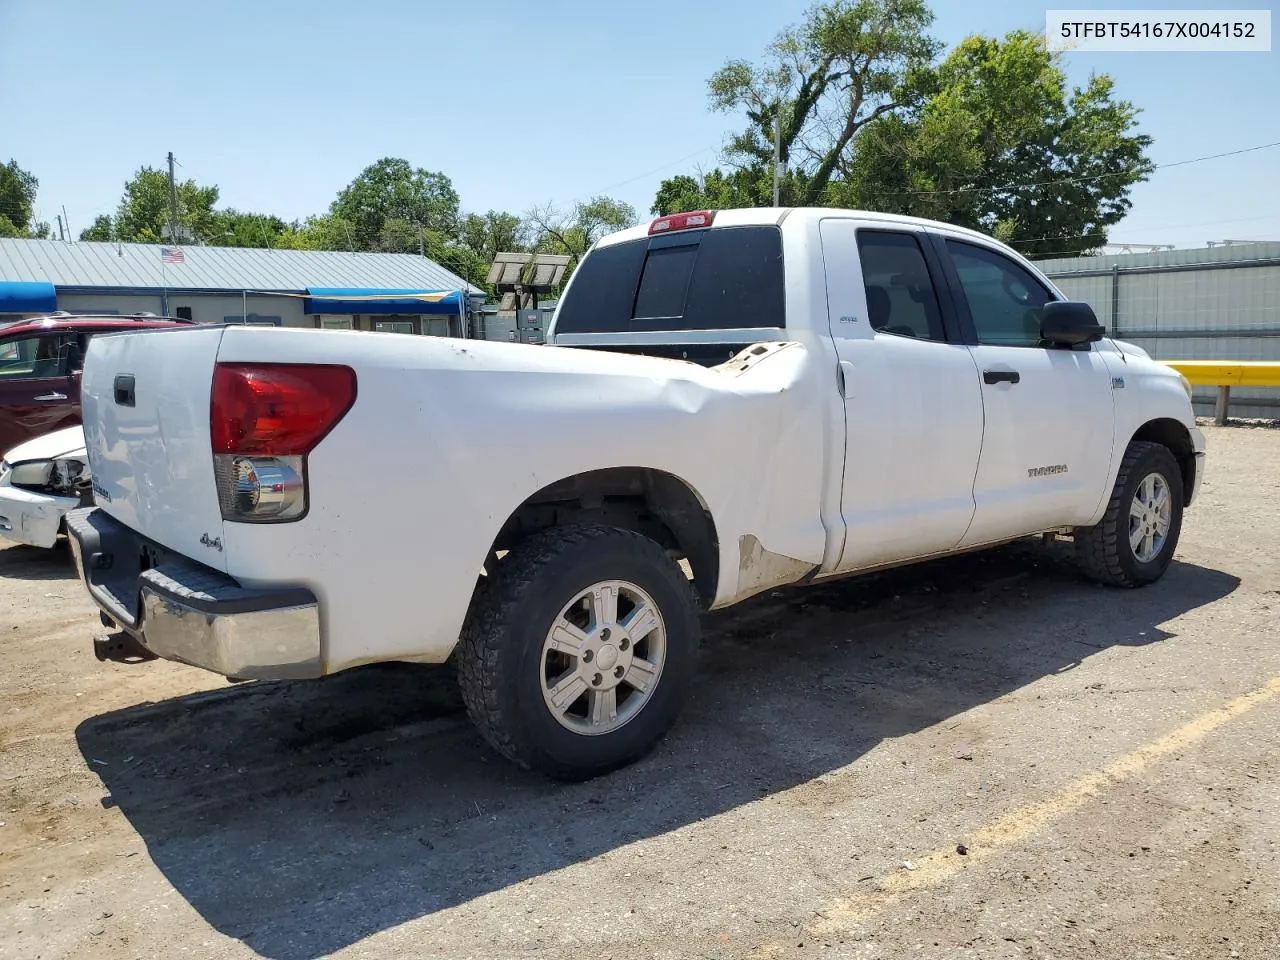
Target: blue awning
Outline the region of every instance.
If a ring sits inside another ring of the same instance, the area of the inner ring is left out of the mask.
[[[44,282],[0,281],[0,314],[27,314],[50,313],[57,309],[55,288],[53,284]]]
[[[462,291],[370,288],[307,288],[308,297],[304,301],[304,313],[345,315],[368,314],[437,315],[460,315],[465,313]]]

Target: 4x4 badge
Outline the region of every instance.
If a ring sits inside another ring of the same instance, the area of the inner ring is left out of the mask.
[[[215,549],[222,553],[223,548],[220,537],[215,538],[211,538],[207,532],[201,536],[200,543],[207,547]]]

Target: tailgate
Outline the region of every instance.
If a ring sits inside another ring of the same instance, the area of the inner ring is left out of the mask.
[[[222,541],[222,524],[210,437],[210,393],[223,326],[152,330],[95,336],[87,349],[82,386],[83,424],[96,504],[107,513],[149,539],[216,569],[226,570]]]

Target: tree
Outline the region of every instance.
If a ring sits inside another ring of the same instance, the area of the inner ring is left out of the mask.
[[[126,184],[113,222],[116,239],[132,242],[159,243],[165,239],[170,218],[170,195],[168,177],[164,171],[144,166]],[[214,209],[219,195],[218,186],[201,187],[190,179],[176,184],[179,227],[187,227],[195,239],[211,237],[216,230]]]
[[[34,205],[39,182],[35,176],[21,168],[12,158],[8,163],[0,167],[0,216],[6,223],[5,229],[17,231],[6,235],[15,236],[23,236],[34,219]]]
[[[864,130],[834,199],[843,205],[925,216],[984,230],[1011,244],[1028,256],[1087,252],[1106,243],[1107,228],[1121,220],[1130,207],[1129,188],[1148,177],[1154,167],[1145,154],[1152,138],[1134,132],[1138,111],[1130,102],[1113,99],[1114,85],[1108,76],[1092,76],[1085,87],[1069,89],[1058,56],[1047,51],[1042,35],[1016,30],[1003,39],[968,37],[939,67],[930,96],[914,115],[882,118]]]
[[[726,173],[717,168],[704,175],[697,176],[681,175],[662,181],[650,212],[658,216],[697,210],[764,206],[772,203],[772,172],[761,165],[755,165],[750,168],[732,170]]]
[[[44,239],[51,235],[49,223],[34,220],[34,205],[39,183],[35,176],[21,168],[12,158],[8,163],[0,167],[0,236]]]
[[[197,238],[209,244],[219,246],[259,248],[266,247],[290,247],[287,237],[293,232],[290,225],[277,216],[239,211],[231,208],[215,212],[209,235]]]
[[[811,6],[801,26],[785,30],[768,49],[764,63],[757,65],[740,59],[729,62],[709,79],[710,103],[717,112],[744,110],[750,125],[729,142],[726,158],[758,177],[761,169],[773,168],[775,117],[780,121],[779,151],[782,162],[795,172],[788,184],[787,201],[803,205],[820,204],[856,136],[867,124],[908,107],[919,100],[922,79],[940,46],[926,32],[934,18],[923,0],[832,0]]]
[[[611,232],[635,225],[638,221],[635,209],[626,203],[597,195],[586,202],[576,203],[570,211],[561,210],[550,204],[533,208],[525,217],[531,241],[529,245],[534,251],[568,255],[570,260],[565,276],[566,280],[578,262],[599,238]]]
[[[83,241],[96,241],[105,242],[115,239],[115,230],[114,223],[111,217],[107,215],[98,215],[94,220],[91,226],[81,231],[79,239]]]
[[[488,264],[492,262],[497,252],[522,250],[521,237],[522,225],[520,218],[509,213],[490,210],[485,214],[470,213],[464,216],[460,222],[458,242]]]
[[[354,240],[354,227],[350,222],[338,216],[326,215],[308,217],[303,224],[294,224],[289,233],[281,235],[279,245],[285,248],[304,250],[348,251],[357,249]]]
[[[390,220],[399,220],[452,237],[457,236],[459,198],[450,180],[445,174],[412,167],[405,159],[385,158],[367,167],[341,192],[331,206],[330,213],[351,223],[358,250],[377,249],[384,226]]]

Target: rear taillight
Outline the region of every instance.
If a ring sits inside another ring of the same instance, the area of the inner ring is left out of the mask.
[[[210,416],[211,440],[221,510],[224,520],[243,522],[277,522],[298,519],[308,508],[305,475],[306,457],[348,412],[356,398],[356,376],[352,369],[340,364],[218,364],[214,370]]]

